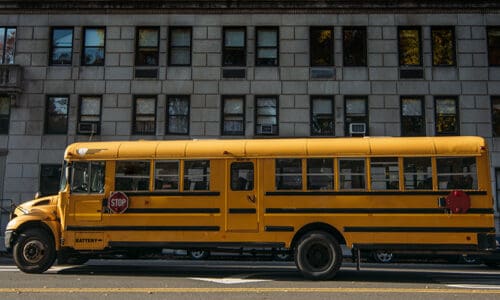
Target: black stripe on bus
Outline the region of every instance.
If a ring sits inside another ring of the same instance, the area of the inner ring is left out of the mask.
[[[230,214],[256,214],[256,209],[254,208],[230,208],[229,211]]]
[[[323,214],[327,213],[334,214],[443,214],[448,213],[448,210],[444,208],[268,208],[264,211],[269,214]],[[472,208],[467,211],[467,214],[492,214],[494,213],[493,209],[479,208]]]
[[[482,227],[356,227],[344,227],[344,232],[382,232],[386,233],[409,232],[423,232],[442,233],[444,232],[449,233],[460,233],[475,232],[473,233],[482,232],[494,232],[496,228]]]
[[[68,226],[66,230],[69,231],[220,231],[220,226]]]
[[[134,214],[134,213],[149,214],[158,214],[162,213],[171,214],[207,214],[220,213],[220,208],[129,208],[123,213],[125,214],[129,213]]]
[[[333,196],[340,195],[361,196],[365,195],[374,196],[382,195],[380,196],[397,195],[433,195],[444,196],[448,195],[452,191],[274,191],[270,192],[266,192],[265,195],[268,196],[326,196],[333,195]],[[463,191],[469,195],[487,195],[487,191]]]
[[[473,244],[359,244],[353,243],[353,248],[357,248],[366,250],[371,249],[369,250],[387,249],[393,251],[418,251],[420,252],[441,250],[442,251],[454,251],[458,250],[462,252],[462,254],[464,250],[478,250],[477,245]]]
[[[152,191],[154,192],[146,191],[122,191],[128,196],[220,196],[220,192],[200,191],[186,191],[182,192],[176,191]]]
[[[285,246],[285,243],[279,242],[211,242],[149,242],[145,241],[139,242],[124,242],[110,241],[109,243],[110,247],[122,247],[131,248],[135,247],[148,248],[160,248],[183,249],[187,249],[191,248],[200,249],[212,249],[228,247],[229,248],[245,248],[243,247],[252,248],[281,248]]]
[[[292,232],[294,231],[294,227],[292,226],[265,226],[265,231],[268,232]]]

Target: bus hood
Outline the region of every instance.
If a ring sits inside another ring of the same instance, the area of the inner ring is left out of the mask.
[[[47,217],[51,219],[55,218],[55,214],[56,210],[55,210],[57,203],[57,196],[48,196],[25,202],[16,207],[12,213],[10,218],[11,220],[23,215],[27,215],[38,216],[43,218],[43,216]]]

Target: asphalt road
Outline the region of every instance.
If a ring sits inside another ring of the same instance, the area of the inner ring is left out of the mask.
[[[118,299],[122,300],[135,299],[174,299],[178,300],[205,299],[270,299],[274,300],[333,299],[396,299],[409,298],[413,300],[428,299],[500,299],[500,269],[490,269],[481,265],[409,264],[362,264],[361,270],[357,272],[354,263],[344,262],[335,280],[318,282],[304,279],[296,269],[294,264],[289,262],[222,261],[158,260],[92,260],[82,266],[56,266],[45,273],[39,275],[25,274],[19,271],[10,259],[0,257],[0,299]]]

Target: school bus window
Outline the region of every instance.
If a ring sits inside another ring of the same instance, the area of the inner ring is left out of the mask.
[[[365,189],[365,159],[339,159],[339,169],[340,189],[348,190],[351,189]]]
[[[210,190],[210,161],[206,160],[195,160],[191,161],[184,161],[184,191]]]
[[[71,193],[104,193],[104,176],[105,162],[75,162],[72,164],[71,185]]]
[[[236,191],[244,191],[253,190],[254,186],[254,168],[253,163],[249,162],[238,162],[231,164],[231,190]]]
[[[179,161],[157,161],[155,164],[155,190],[179,190]]]
[[[410,190],[432,190],[432,171],[431,158],[416,157],[414,158],[404,158],[403,161],[404,167],[404,171],[405,189]]]
[[[333,182],[334,182],[333,159],[329,158],[317,158],[313,159],[307,159],[307,190],[333,190],[334,185]]]
[[[392,158],[371,158],[370,164],[371,186],[372,190],[399,190],[399,172],[398,159],[394,157]]]
[[[436,158],[437,165],[438,185],[439,189],[477,189],[477,170],[475,157],[465,157],[461,158]]]
[[[142,161],[116,161],[115,182],[115,190],[120,191],[148,191],[149,189],[150,166],[150,162]]]
[[[302,190],[302,163],[301,159],[276,159],[275,164],[275,178],[276,190]]]

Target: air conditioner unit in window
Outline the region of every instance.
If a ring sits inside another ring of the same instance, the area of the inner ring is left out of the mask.
[[[88,122],[82,122],[78,123],[78,133],[83,134],[95,134],[97,131],[97,124]]]
[[[258,133],[263,134],[272,134],[273,132],[273,125],[271,124],[260,124],[258,128]]]
[[[364,123],[353,123],[349,124],[349,134],[352,136],[364,136],[366,133],[366,124]]]

